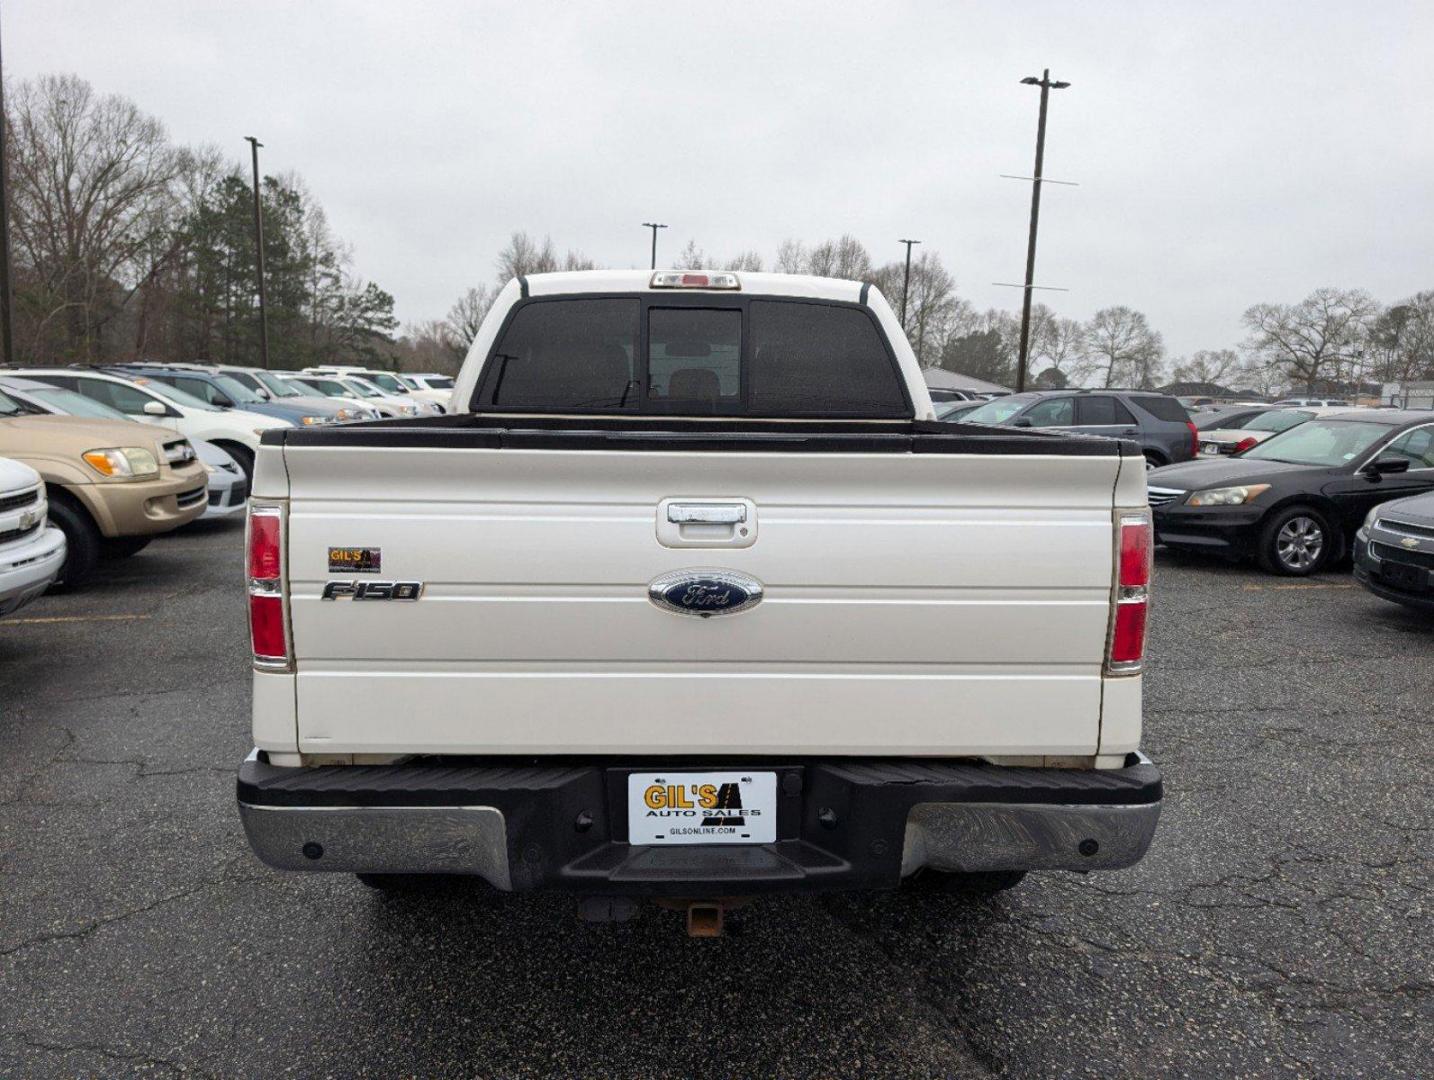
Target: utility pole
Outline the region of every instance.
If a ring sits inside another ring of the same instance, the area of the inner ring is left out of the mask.
[[[901,325],[904,333],[906,331],[907,309],[911,269],[912,247],[922,241],[902,239],[898,241],[906,246],[905,268],[902,301],[901,306]]]
[[[3,364],[12,365],[15,361],[13,348],[11,263],[9,215],[10,196],[8,166],[8,146],[3,97],[3,64],[0,62],[0,324],[0,350],[3,354]]]
[[[1026,77],[1019,81],[1026,85],[1037,85],[1041,87],[1034,171],[1032,179],[1032,198],[1024,288],[1018,364],[1015,389],[1018,393],[1024,390],[1028,366],[1030,321],[1040,202],[1041,195],[1044,146],[1049,90],[1069,88],[1070,82],[1050,80],[1049,69],[1044,69],[1042,78]]]
[[[265,296],[264,246],[262,223],[260,178],[258,159],[258,149],[263,145],[255,137],[249,136],[245,139],[251,143],[252,156],[254,219],[257,266],[258,302],[260,326],[261,354],[261,364],[264,369],[269,369],[270,365]]]
[[[652,232],[651,251],[651,268],[655,270],[656,264],[657,238],[657,230],[669,227],[664,224],[647,222],[643,223],[643,227],[649,228]]]

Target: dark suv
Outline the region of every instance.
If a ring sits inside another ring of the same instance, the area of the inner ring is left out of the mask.
[[[980,423],[1022,427],[1050,427],[1086,434],[1128,439],[1141,443],[1148,469],[1188,461],[1196,456],[1199,436],[1183,405],[1172,396],[1148,391],[1101,389],[1027,392],[998,398],[961,417],[962,423]]]

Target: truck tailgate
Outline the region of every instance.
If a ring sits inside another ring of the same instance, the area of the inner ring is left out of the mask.
[[[1112,573],[1112,503],[1120,458],[1113,442],[1103,454],[696,451],[678,449],[554,449],[451,444],[371,445],[291,439],[283,450],[289,493],[287,552],[300,750],[313,753],[407,753],[770,754],[1091,754],[1097,749]],[[734,570],[764,583],[762,603],[740,614],[704,620],[673,614],[648,601],[648,583],[663,573],[695,567]],[[749,505],[756,538],[749,546],[668,547],[658,540],[659,503],[668,498]],[[418,602],[357,602],[321,597],[326,581],[375,579],[423,583]],[[379,548],[381,574],[330,572],[329,548]]]

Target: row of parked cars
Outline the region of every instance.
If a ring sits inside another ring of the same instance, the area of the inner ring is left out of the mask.
[[[1335,399],[1293,398],[1273,403],[1201,407],[1190,413],[1178,399],[1154,392],[1106,390],[1017,393],[987,401],[950,401],[937,404],[940,419],[1020,427],[1047,427],[1134,440],[1143,447],[1156,540],[1170,550],[1253,560],[1276,575],[1306,576],[1346,560],[1353,562],[1356,580],[1383,598],[1434,611],[1434,412],[1356,407]]]
[[[73,585],[93,573],[102,560],[132,556],[157,536],[203,516],[220,517],[243,512],[250,488],[255,454],[265,430],[444,412],[453,380],[440,374],[410,375],[348,367],[314,368],[293,372],[216,365],[135,363],[118,365],[0,369],[0,616],[13,612],[55,584]]]

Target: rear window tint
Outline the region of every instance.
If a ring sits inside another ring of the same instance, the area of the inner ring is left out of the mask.
[[[628,412],[769,417],[909,418],[913,415],[899,372],[871,315],[864,309],[812,302],[715,297],[709,307],[658,296],[646,301],[646,338],[641,338],[643,300],[625,298],[536,300],[518,309],[486,362],[477,406],[558,412]]]
[[[1136,420],[1116,398],[1106,395],[1094,395],[1078,399],[1078,424],[1085,426],[1135,425]]]
[[[773,301],[754,301],[750,305],[749,356],[751,412],[755,415],[853,415],[877,417],[905,417],[911,415],[897,371],[873,322],[863,310],[822,305]]]
[[[490,359],[483,401],[497,407],[542,408],[558,410],[599,411],[636,410],[639,395],[633,392],[641,305],[636,299],[571,299],[530,304],[516,313]]]
[[[1189,416],[1183,405],[1173,397],[1153,395],[1134,396],[1130,400],[1147,412],[1161,420],[1171,422],[1184,423],[1189,420]]]

